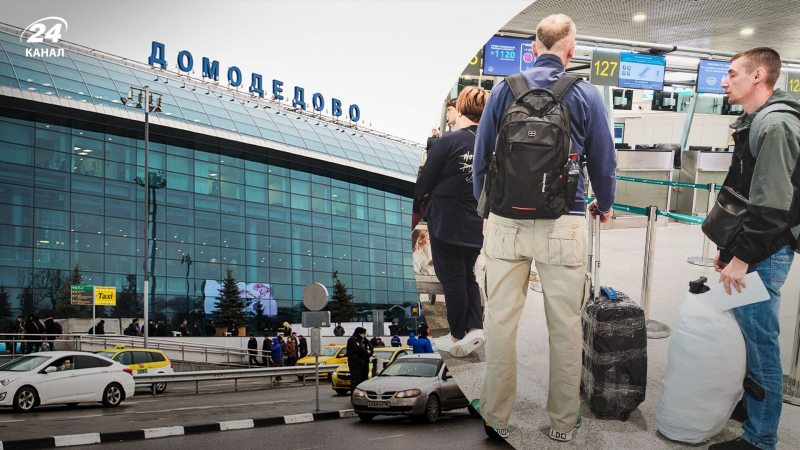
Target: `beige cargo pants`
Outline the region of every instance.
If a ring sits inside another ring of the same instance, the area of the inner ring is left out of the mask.
[[[517,380],[517,362],[516,347],[517,329],[526,299],[531,263],[535,259],[543,290],[546,321],[548,326],[550,361],[548,399],[546,409],[550,417],[553,430],[567,432],[576,424],[579,407],[582,343],[581,311],[589,294],[589,277],[586,270],[587,252],[586,217],[566,215],[554,220],[513,220],[490,214],[485,234],[482,252],[486,260],[486,283],[487,301],[485,313],[486,343],[486,375],[480,400],[480,413],[488,423],[497,428],[506,428],[515,403]]]

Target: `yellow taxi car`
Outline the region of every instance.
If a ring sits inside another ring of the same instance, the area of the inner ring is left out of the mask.
[[[379,347],[374,349],[374,356],[385,361],[384,367],[392,363],[400,356],[409,355],[413,353],[412,348],[408,346],[400,347]],[[350,371],[348,365],[343,365],[335,370],[331,380],[331,386],[339,395],[345,395],[350,389]],[[371,378],[374,376],[373,371],[374,366],[371,362],[368,377]]]
[[[172,362],[169,359],[164,352],[154,349],[127,348],[123,345],[119,345],[114,348],[96,351],[94,353],[125,365],[129,366],[133,372],[134,382],[137,375],[169,373],[174,373]],[[156,393],[164,393],[167,387],[167,383],[156,383]]]
[[[319,357],[319,364],[322,365],[343,364],[347,364],[346,351],[346,345],[336,344],[329,344],[321,348],[321,354]],[[299,359],[296,364],[297,366],[310,365],[315,365],[315,356],[306,356],[306,357]],[[328,372],[320,372],[320,376],[326,376],[329,381],[332,377],[332,374]],[[302,380],[306,376],[302,375],[298,375],[298,379]]]

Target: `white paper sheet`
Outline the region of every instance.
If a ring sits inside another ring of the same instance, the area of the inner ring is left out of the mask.
[[[738,293],[735,288],[731,285],[731,296],[726,293],[723,283],[719,283],[711,288],[708,292],[699,295],[716,311],[722,312],[732,308],[743,306],[768,300],[770,297],[768,292],[757,272],[751,272],[745,276],[744,283],[747,287],[742,289],[742,293]]]

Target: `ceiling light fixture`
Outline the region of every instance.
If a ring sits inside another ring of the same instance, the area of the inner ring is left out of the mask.
[[[642,13],[641,13],[634,15],[633,18],[634,21],[643,21],[646,19],[646,15]]]
[[[740,34],[745,35],[749,35],[753,34],[753,31],[755,31],[751,28],[745,28],[740,31]]]

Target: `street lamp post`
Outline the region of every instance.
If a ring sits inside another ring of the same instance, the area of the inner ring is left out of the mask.
[[[133,99],[133,92],[138,91],[138,101],[133,107],[144,109],[145,121],[145,165],[144,169],[145,207],[145,223],[144,234],[145,240],[144,263],[144,320],[145,324],[144,335],[144,347],[148,349],[149,329],[149,284],[148,253],[149,239],[148,235],[149,227],[149,132],[149,112],[161,112],[161,94],[150,91],[149,86],[145,86],[143,90],[132,86],[128,94],[127,98],[123,97],[121,99],[124,104]],[[153,105],[153,95],[158,96],[156,105]]]

